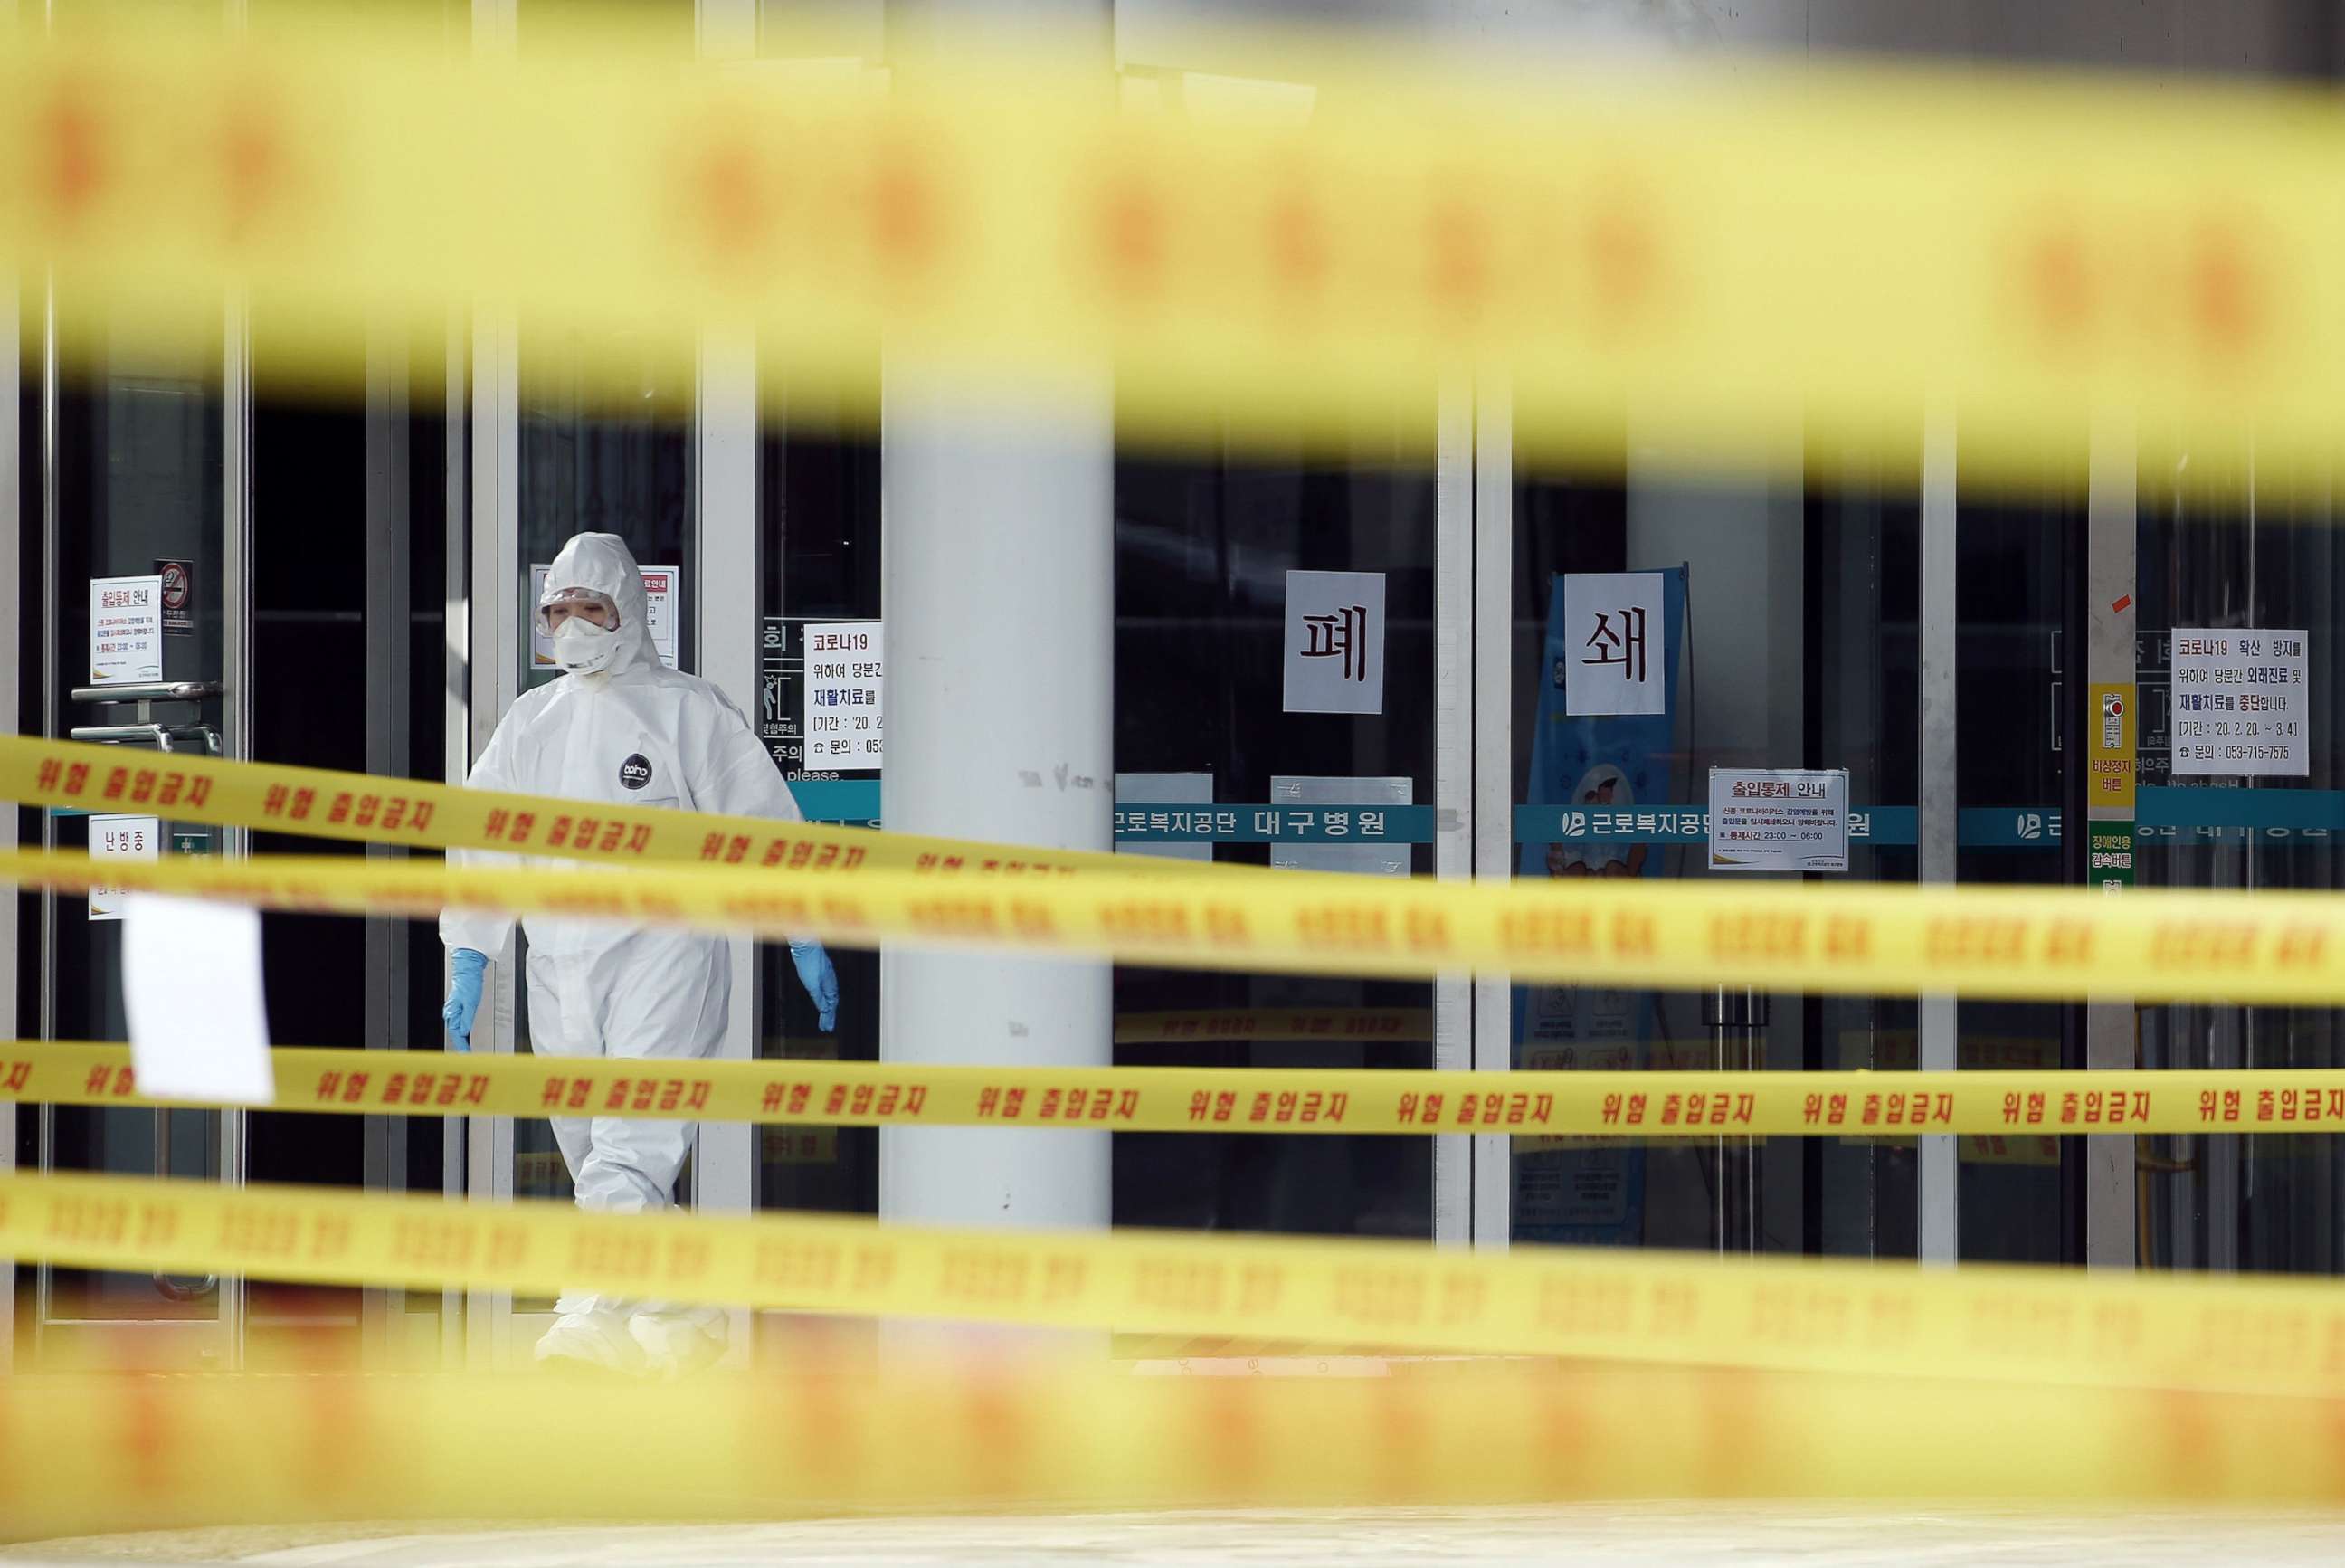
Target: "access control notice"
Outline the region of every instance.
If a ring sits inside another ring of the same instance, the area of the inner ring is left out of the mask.
[[[2177,628],[2172,633],[2172,773],[2177,776],[2308,777],[2310,745],[2307,659],[2308,634],[2303,630]]]
[[[1848,772],[1844,769],[1802,770],[1711,769],[1711,778],[1709,864],[1712,870],[1839,872],[1848,870]]]
[[[92,685],[157,682],[162,680],[163,591],[160,575],[91,579],[90,589],[89,669]]]

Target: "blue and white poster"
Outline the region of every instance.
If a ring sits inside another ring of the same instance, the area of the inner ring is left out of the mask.
[[[1560,808],[1567,829],[1577,814],[1618,811],[1677,800],[1680,655],[1686,604],[1686,570],[1680,566],[1659,572],[1562,575],[1553,579],[1526,805]],[[1518,1137],[1514,1165],[1514,1234],[1518,1240],[1578,1245],[1640,1245],[1643,1237],[1645,1149],[1591,1140]],[[1513,1013],[1514,1064],[1521,1070],[1632,1070],[1646,1067],[1656,1021],[1652,993],[1577,986],[1516,987]],[[1667,852],[1660,843],[1582,841],[1519,844],[1518,877],[1658,877]]]

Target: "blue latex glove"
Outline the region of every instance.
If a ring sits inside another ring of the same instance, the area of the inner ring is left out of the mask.
[[[817,1009],[819,1029],[825,1033],[831,1033],[836,1026],[838,1001],[838,986],[834,968],[827,952],[818,942],[808,940],[790,943],[791,954],[802,983]]]
[[[482,996],[483,978],[488,961],[483,953],[468,948],[458,948],[452,953],[450,991],[442,1011],[443,1023],[455,1051],[469,1052],[471,1033]]]

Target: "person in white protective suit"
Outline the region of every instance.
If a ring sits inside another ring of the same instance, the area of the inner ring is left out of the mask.
[[[616,535],[582,533],[555,556],[536,613],[566,677],[523,695],[504,718],[467,779],[470,787],[625,805],[802,820],[789,789],[742,714],[709,681],[664,667],[648,635],[646,596],[636,562]],[[529,916],[525,921],[530,1044],[539,1054],[691,1059],[713,1054],[726,1031],[731,980],[729,949],[724,937],[680,929]],[[681,1309],[571,1290],[560,1298],[558,1320],[535,1347],[538,1360],[572,1359],[620,1370],[676,1373],[709,1364],[723,1353],[725,1318],[718,1308]],[[676,1176],[696,1137],[696,1123],[557,1116],[551,1121],[582,1209],[632,1213],[670,1207]],[[513,916],[451,909],[440,920],[453,981],[443,1015],[453,1049],[467,1050],[489,960],[507,960]],[[790,947],[824,1031],[835,1028],[838,984],[821,944],[802,939]]]

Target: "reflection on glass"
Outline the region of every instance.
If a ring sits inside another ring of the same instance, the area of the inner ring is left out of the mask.
[[[2136,865],[2140,884],[2190,888],[2338,890],[2345,816],[2335,792],[2345,787],[2345,723],[2340,722],[2338,674],[2345,644],[2345,553],[2340,550],[2326,475],[2258,471],[2251,458],[2225,461],[2204,453],[2145,464],[2138,482],[2136,678],[2139,762]],[[2137,1248],[2144,1267],[2336,1273],[2345,1267],[2345,1149],[2336,1135],[2215,1134],[2137,1140]],[[2174,766],[2174,633],[2180,628],[2303,632],[2309,687],[2301,772],[2257,778],[2188,772]],[[2184,1004],[2144,1007],[2137,1014],[2140,1057],[2144,1066],[2270,1070],[2274,1095],[2289,1087],[2287,1069],[2345,1066],[2345,1044],[2335,1010]]]
[[[2026,505],[1962,499],[1957,536],[1956,693],[1958,803],[1965,812],[1955,875],[1964,883],[2051,883],[2063,879],[2059,835],[2048,830],[2063,799],[2066,751],[2054,744],[2057,686],[2051,656],[2070,588],[2066,564],[2084,509],[2084,487],[2078,483]],[[2062,1141],[2039,1137],[1977,1135],[1958,1140],[1960,1256],[1964,1260],[2056,1263],[2065,1260]],[[1963,1000],[1958,1004],[1957,1067],[2051,1071],[2064,1065],[2064,1029],[2072,1010],[2062,1003]]]
[[[218,679],[222,668],[223,408],[217,353],[182,360],[115,344],[93,382],[60,388],[56,449],[58,604],[49,606],[56,638],[55,663],[58,728],[124,722],[128,710],[74,702],[72,689],[88,685],[89,579],[159,573],[167,561],[180,563],[189,585],[184,629],[165,628],[163,673],[168,679]],[[207,1178],[218,1175],[220,1116],[214,1112],[129,1110],[59,1106],[46,1111],[41,1159],[46,1168]],[[55,894],[55,942],[40,972],[49,990],[51,1038],[111,1040],[127,1038],[120,1001],[120,925],[91,919],[84,897]],[[58,1268],[46,1271],[51,1319],[213,1319],[218,1296],[200,1280]],[[157,709],[157,719],[218,729],[222,716],[216,702]],[[85,848],[91,819],[53,812],[47,826],[60,849]],[[164,822],[157,840],[168,846],[174,825],[209,835],[209,827]]]

